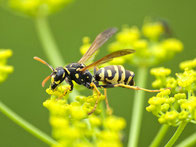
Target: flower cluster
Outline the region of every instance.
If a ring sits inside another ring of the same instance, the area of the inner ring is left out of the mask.
[[[43,16],[45,16],[55,12],[62,8],[66,5],[72,1],[73,0],[8,0],[8,6],[17,11],[23,14],[34,17]]]
[[[9,49],[0,49],[0,83],[2,83],[5,79],[6,81],[7,76],[11,73],[13,72],[13,67],[5,64],[7,64],[7,57],[8,59],[11,55],[12,57],[12,51]]]
[[[125,128],[125,123],[124,119],[112,115],[110,116],[105,116],[103,111],[98,104],[98,106],[93,114],[89,115],[88,114],[94,108],[95,102],[98,96],[95,92],[92,96],[85,97],[87,96],[79,96],[75,97],[74,101],[70,102],[69,95],[69,91],[63,98],[62,95],[65,89],[69,89],[64,85],[59,85],[57,89],[53,92],[50,88],[45,91],[52,96],[42,104],[50,111],[50,123],[52,127],[52,133],[53,137],[57,140],[59,144],[53,146],[56,147],[62,147],[67,146],[72,147],[94,147],[92,146],[103,147],[105,146],[110,147],[121,147],[122,143],[121,141],[122,137],[121,130]],[[100,97],[100,101],[103,101],[105,98],[102,94]]]
[[[145,22],[141,30],[141,32],[138,27],[135,26],[131,27],[126,27],[128,26],[123,27],[121,31],[116,35],[116,41],[115,41],[109,45],[109,51],[112,52],[122,49],[133,49],[137,51],[132,55],[127,56],[118,58],[113,61],[113,64],[121,64],[125,62],[128,62],[137,66],[152,66],[169,59],[173,57],[176,53],[180,52],[183,48],[183,44],[178,40],[174,38],[166,38],[168,31],[166,30],[168,30],[162,22]]]
[[[169,76],[171,72],[171,70],[166,68],[160,67],[162,68],[154,68],[151,70],[151,74],[155,76],[156,78],[152,85],[157,88],[164,87],[171,88],[169,89],[164,89],[159,93],[155,96],[151,97],[148,102],[150,105],[145,109],[150,112],[151,112],[156,116],[158,117],[158,122],[170,125],[177,126],[182,122],[189,122],[196,123],[196,98],[195,94],[196,90],[196,70],[194,70],[195,66],[196,68],[195,59],[194,60],[182,62],[180,65],[180,67],[185,70],[181,73],[176,73],[176,77],[173,77]]]

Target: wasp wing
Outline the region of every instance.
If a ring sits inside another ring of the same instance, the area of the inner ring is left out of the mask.
[[[111,28],[109,29],[108,29],[101,33],[97,36],[92,44],[87,51],[78,62],[79,63],[83,63],[87,61],[95,52],[95,51],[101,47],[115,32],[116,34],[117,29],[115,28]]]
[[[81,71],[84,71],[90,68],[95,67],[110,61],[114,58],[127,55],[135,52],[135,50],[131,49],[122,49],[124,50],[117,51],[107,55],[95,62],[81,69]]]

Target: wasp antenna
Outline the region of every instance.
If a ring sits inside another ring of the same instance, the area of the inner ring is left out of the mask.
[[[35,56],[34,58],[33,56],[34,59],[46,65],[54,72],[54,68],[45,61],[44,60],[40,58]]]
[[[50,79],[52,75],[50,75],[46,77],[42,82],[42,87],[44,87],[46,82]]]

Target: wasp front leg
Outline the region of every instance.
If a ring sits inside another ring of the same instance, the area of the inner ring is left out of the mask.
[[[67,78],[65,80],[69,85],[69,87],[66,87],[65,92],[64,90],[63,96],[65,96],[66,95],[68,91],[72,91],[73,89],[73,83],[71,79]]]

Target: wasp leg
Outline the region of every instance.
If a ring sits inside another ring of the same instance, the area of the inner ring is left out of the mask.
[[[66,87],[65,92],[64,90],[63,96],[65,96],[69,90],[70,91],[71,91],[71,87],[69,86],[70,87]]]
[[[92,114],[96,109],[97,106],[100,99],[101,94],[97,87],[94,83],[89,84],[93,87],[96,92],[97,92],[98,96],[93,109],[91,109],[93,110],[89,112],[88,115]]]
[[[109,105],[109,103],[107,97],[107,90],[108,89],[104,88],[105,102],[106,103],[107,111],[109,114],[110,116],[112,114],[112,110]]]
[[[136,90],[142,90],[148,92],[160,92],[160,90],[151,90],[143,88],[141,88],[137,86],[133,86],[121,84],[105,84],[107,85],[102,85],[96,86],[102,88],[107,88],[120,87],[131,89]]]
[[[66,88],[62,96],[60,97],[62,97],[66,95],[68,91],[72,91],[73,89],[73,83],[70,79],[66,79],[66,81],[69,85],[69,87],[66,87]]]
[[[115,84],[114,87],[121,87],[135,90],[142,90],[148,92],[160,92],[160,90],[153,90],[137,87],[139,86],[132,86],[121,84]]]
[[[105,85],[99,85],[96,87],[103,88],[111,88],[115,87],[115,84],[107,84]]]

